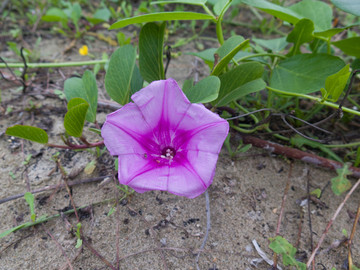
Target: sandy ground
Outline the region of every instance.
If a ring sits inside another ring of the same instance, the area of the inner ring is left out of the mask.
[[[311,203],[310,215],[315,245],[343,197],[334,195],[327,184],[337,173],[295,161],[292,165],[281,157],[272,156],[264,150],[254,148],[232,160],[224,148],[219,158],[216,176],[209,190],[211,213],[211,231],[204,250],[199,259],[199,269],[270,269],[266,262],[258,262],[259,256],[252,243],[254,239],[271,259],[273,254],[269,247],[269,239],[275,235],[284,190],[289,176],[291,183],[279,233],[300,250],[296,256],[305,263],[311,252],[311,247],[307,204],[301,207],[299,203],[307,193],[307,181],[311,190],[325,187],[321,200],[323,204]],[[91,205],[80,213],[83,233],[87,243],[113,265],[120,260],[120,269],[196,269],[195,259],[206,231],[205,195],[191,200],[163,192],[150,192],[142,194],[135,194],[118,205],[114,213],[109,216],[115,198],[122,195],[112,181],[78,185],[71,188],[76,206]],[[31,228],[24,229],[0,239],[0,270],[37,269],[69,269],[67,260],[71,262],[73,269],[111,269],[87,247],[76,249],[76,236],[68,232],[67,221],[76,224],[75,215],[60,217]],[[15,139],[2,135],[0,139],[0,199],[27,191],[27,181],[32,190],[51,185],[62,183],[60,172],[51,158],[58,150]],[[342,269],[347,257],[346,246],[335,247],[343,238],[342,230],[351,231],[353,219],[360,197],[357,190],[344,208],[330,230],[316,259],[316,269]],[[62,119],[65,111],[61,113],[45,109],[38,115],[16,112],[0,117],[1,134],[7,127],[19,121],[41,127],[46,126],[52,142],[60,142],[60,136],[63,132]],[[97,157],[92,153],[60,150],[61,163],[69,173],[80,172],[72,181],[105,175],[111,172],[113,160],[106,154],[97,160],[97,168],[90,176],[83,172],[84,165]],[[68,193],[64,188],[36,194],[35,208],[37,216],[57,214],[70,204]],[[19,224],[30,220],[29,208],[24,199],[22,198],[0,204],[0,233]],[[194,56],[183,55],[171,62],[168,76],[182,81],[193,73]],[[7,87],[2,94],[2,107],[6,108],[20,94],[15,87]],[[65,108],[63,102],[57,99],[38,96],[29,98],[38,104]],[[359,233],[356,234],[353,249],[354,263],[360,264]],[[56,72],[55,81],[53,88],[62,87],[63,79]],[[34,157],[27,166],[22,163],[24,156],[31,153]],[[66,46],[59,41],[48,41],[47,48],[57,48],[54,43]],[[98,120],[101,124],[109,111],[99,113]],[[200,76],[208,71],[199,61]],[[64,68],[63,74],[68,77],[72,71]],[[48,50],[44,50],[48,60],[52,59]],[[99,80],[99,88],[103,87],[103,82]],[[233,141],[236,148],[238,138]],[[82,73],[85,67],[77,71]]]

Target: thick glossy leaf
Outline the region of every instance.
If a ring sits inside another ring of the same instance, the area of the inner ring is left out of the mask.
[[[92,17],[87,17],[87,20],[92,23],[94,24],[98,24],[102,22],[109,21],[109,20],[111,16],[111,12],[106,8],[102,8],[97,10]]]
[[[134,67],[133,74],[131,79],[130,88],[130,96],[136,92],[143,88],[144,79],[142,77],[140,73],[140,71],[136,64]]]
[[[194,80],[191,78],[189,79],[188,79],[183,82],[182,89],[184,93],[186,93],[192,88],[194,84]]]
[[[280,6],[264,0],[243,0],[242,2],[248,5],[253,6],[262,10],[280,19],[288,22],[294,24],[296,24],[298,20],[302,18],[300,15],[293,11],[285,7]]]
[[[85,121],[86,114],[89,107],[89,104],[84,100],[80,98],[75,98],[74,100],[70,100],[68,104],[69,109],[64,118],[64,126],[66,131],[70,136],[79,137],[82,135],[83,128]]]
[[[214,76],[209,76],[200,81],[194,86],[190,88],[187,88],[183,89],[184,92],[188,99],[193,103],[205,103],[210,102],[216,99],[218,96],[219,91],[220,87],[220,80],[218,77]]]
[[[342,9],[342,10],[357,16],[360,16],[360,1],[354,0],[331,0],[332,3],[339,8]]]
[[[309,0],[304,0],[289,7],[290,11],[291,10],[302,17],[300,18],[305,18],[309,19],[313,22],[315,27],[315,31],[323,31],[333,28],[331,23],[333,18],[332,11],[331,7],[323,1]]]
[[[67,109],[68,111],[77,106],[83,104],[87,104],[87,103],[84,99],[80,98],[74,98],[70,100],[67,105]]]
[[[42,18],[41,18],[43,21],[52,22],[66,21],[68,20],[67,16],[61,9],[57,8],[50,8]]]
[[[135,48],[131,45],[124,45],[116,50],[112,55],[110,59],[109,66],[105,78],[105,87],[107,92],[112,99],[117,102],[123,105],[129,102],[130,98],[131,88],[131,81],[134,71],[135,64],[136,58],[136,53]]]
[[[332,102],[336,102],[339,98],[341,94],[344,90],[351,73],[349,68],[349,64],[348,64],[338,72],[328,77],[325,82],[325,89],[321,89],[322,94],[323,94],[323,99],[328,100],[330,96]]]
[[[98,97],[98,90],[96,82],[96,79],[92,72],[88,70],[86,70],[83,75],[82,80],[84,86],[85,94],[85,100],[89,105],[89,109],[86,116],[86,120],[90,122],[95,122],[96,120],[97,107]]]
[[[165,78],[164,72],[163,59],[163,44],[164,40],[165,22],[160,25],[154,23],[148,23],[142,27],[139,37],[139,64],[140,72],[142,76],[146,81],[151,82],[156,80],[160,80]]]
[[[301,45],[305,43],[311,42],[313,38],[314,25],[312,21],[308,19],[301,19],[301,20],[297,22],[294,28],[289,34],[287,38],[287,42],[294,43],[294,45],[289,53],[289,55],[301,54],[300,47]]]
[[[11,127],[7,128],[6,133],[6,135],[17,137],[32,141],[39,143],[44,144],[48,143],[48,136],[45,130],[35,127],[23,125],[16,125]]]
[[[325,86],[325,81],[327,77],[339,71],[345,64],[340,58],[326,54],[299,54],[291,57],[279,63],[273,71],[270,80],[270,88],[292,93],[306,94],[318,91]]]
[[[228,3],[228,0],[217,0],[213,8],[214,12],[216,15],[220,15],[220,14],[224,8],[227,3]]]
[[[200,6],[206,3],[208,1],[206,0],[171,0],[173,1],[169,0],[171,1],[154,1],[150,3],[151,5],[160,4],[178,4],[180,3],[185,4],[196,5],[200,5]]]
[[[264,70],[263,66],[256,62],[248,62],[240,65],[226,73],[220,76],[221,85],[218,98],[212,103],[217,106],[221,106],[226,105],[229,101],[229,96],[233,100],[241,96],[242,90],[247,91],[243,88],[239,90],[240,87],[248,83],[256,80],[261,78],[263,74]],[[261,84],[259,80],[250,86],[253,91],[260,90],[264,88],[264,84]],[[254,86],[263,87],[260,89],[258,89]],[[250,93],[249,91],[244,94]]]
[[[232,101],[237,100],[249,94],[257,92],[264,89],[266,86],[266,84],[263,79],[259,78],[254,80],[253,80],[244,84],[239,87],[234,89],[230,92],[221,98],[216,105],[217,106],[224,106],[228,104]]]
[[[253,38],[252,40],[257,44],[263,47],[272,51],[273,52],[279,52],[283,50],[287,45],[286,37],[280,37],[282,38],[269,39],[269,40]]]
[[[335,35],[347,29],[348,28],[350,27],[348,26],[349,27],[339,28],[334,28],[323,31],[318,32],[314,32],[313,35],[316,37],[323,37],[330,38]]]
[[[241,36],[237,35],[233,35],[235,36],[232,36],[228,39],[217,49],[215,53],[219,54],[220,60],[225,57],[225,56],[231,52],[240,44],[246,40]]]
[[[211,74],[216,76],[219,75],[231,60],[239,51],[247,46],[248,46],[249,42],[248,38],[247,40],[245,40],[239,44],[226,55],[220,60],[214,68]]]
[[[67,101],[68,101],[74,98],[81,98],[85,100],[89,105],[89,109],[86,116],[86,120],[90,122],[95,122],[96,120],[97,107],[98,95],[98,90],[95,77],[91,71],[86,70],[83,75],[82,79],[75,77],[67,79],[64,84],[64,91]]]
[[[121,28],[131,24],[150,22],[162,21],[183,20],[215,20],[215,18],[214,17],[207,14],[191,12],[161,12],[159,13],[154,13],[136,16],[134,17],[121,20],[115,23],[110,26],[109,30],[114,29]]]
[[[345,53],[349,55],[355,56],[358,58],[360,58],[360,37],[353,37],[349,38],[334,42],[332,42],[333,45],[337,47]]]
[[[196,56],[202,59],[209,67],[211,69],[213,68],[214,60],[214,55],[217,49],[215,48],[210,48],[205,50],[204,50],[200,52],[189,52],[185,54],[187,54]]]

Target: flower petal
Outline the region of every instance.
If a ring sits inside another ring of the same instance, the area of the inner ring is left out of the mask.
[[[193,170],[181,165],[176,166],[160,166],[155,168],[151,168],[143,167],[143,172],[138,174],[130,180],[126,181],[120,177],[124,174],[119,174],[120,183],[128,185],[132,188],[137,192],[141,193],[152,190],[158,190],[167,191],[176,195],[181,196],[185,196],[189,198],[193,198],[199,195],[205,191],[207,187],[199,177]],[[119,165],[120,168],[120,162]]]
[[[185,116],[191,104],[177,84],[175,80],[171,79],[163,80],[153,82],[143,89],[132,95],[132,99],[138,107],[142,114],[145,120],[154,131],[154,136],[158,138],[161,144],[167,145],[171,143],[171,139],[173,136],[174,130]]]
[[[191,104],[185,115],[182,120],[178,125],[177,129],[180,130],[192,130],[200,128],[202,126],[207,126],[211,124],[220,123],[224,123],[222,124],[227,125],[227,129],[226,134],[228,131],[228,125],[227,121],[222,118],[217,114],[209,110],[202,104]]]
[[[179,148],[187,150],[201,151],[208,152],[216,154],[220,153],[223,143],[227,136],[229,127],[227,121],[221,121],[214,123],[199,127],[199,128],[186,132],[176,137],[175,145],[179,145]]]
[[[120,109],[108,115],[106,121],[103,126],[101,132],[105,144],[112,155],[117,155],[133,153],[144,154],[149,147],[154,147],[154,143],[152,140],[152,133],[151,129],[145,121],[137,106],[133,103],[129,103]]]
[[[168,184],[167,191],[176,195],[183,196],[190,198],[195,198],[201,194],[207,189],[208,185],[206,185],[196,171],[195,171],[190,167],[184,166],[174,166],[170,167],[170,175]]]

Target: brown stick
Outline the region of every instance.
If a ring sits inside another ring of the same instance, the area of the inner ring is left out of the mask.
[[[311,214],[310,197],[310,177],[309,172],[308,170],[307,177],[307,197],[308,215],[308,221],[310,233],[310,244],[311,252],[313,252],[314,245],[313,242],[313,236],[312,223]],[[315,270],[315,260],[313,260],[313,262],[312,266],[313,270]]]
[[[84,239],[82,239],[83,243],[90,251],[104,262],[107,266],[113,270],[116,270],[116,268],[108,261],[99,253],[91,246],[89,242],[88,242]]]
[[[343,201],[338,207],[333,216],[327,225],[323,233],[320,238],[318,243],[316,247],[313,251],[311,255],[306,264],[307,268],[309,267],[322,243],[324,239],[332,224],[335,220],[342,209],[346,202],[354,191],[360,184],[360,178],[347,194]]]
[[[96,177],[94,178],[84,179],[77,181],[69,182],[68,185],[69,187],[81,184],[95,182],[102,180],[108,177],[111,177],[111,175],[107,175],[107,176]],[[54,185],[48,186],[38,189],[30,191],[34,194],[39,193],[50,190],[58,188],[61,188],[65,186],[65,184],[58,184]],[[2,199],[0,199],[0,204],[13,200],[23,197],[25,194],[26,193],[21,193]]]
[[[348,241],[348,255],[349,269],[351,270],[352,268],[352,262],[351,249],[352,241],[354,237],[356,229],[357,224],[360,216],[360,201],[359,203],[355,219],[353,225],[350,237]]]
[[[343,164],[339,162],[321,157],[314,154],[309,153],[296,149],[289,147],[283,146],[279,144],[267,141],[252,136],[242,135],[243,142],[247,144],[251,144],[256,147],[262,148],[271,152],[272,153],[283,155],[289,158],[297,159],[302,161],[316,165],[334,170],[338,169],[343,167]],[[360,178],[360,168],[350,167],[349,169],[354,177]]]
[[[71,270],[73,270],[73,268],[69,259],[66,253],[60,244],[57,240],[43,224],[42,225],[42,226],[45,231],[51,238],[56,244],[61,251],[67,262],[67,264]]]

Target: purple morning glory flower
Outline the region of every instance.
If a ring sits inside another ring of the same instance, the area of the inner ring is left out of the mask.
[[[108,115],[101,132],[106,146],[112,155],[118,156],[118,175],[120,183],[128,186],[141,193],[151,190],[163,190],[178,195],[193,198],[203,193],[212,182],[214,175],[219,152],[228,133],[229,127],[227,121],[207,109],[201,104],[191,104],[174,79],[167,79],[153,82],[132,96],[133,103],[129,103],[120,109]]]

